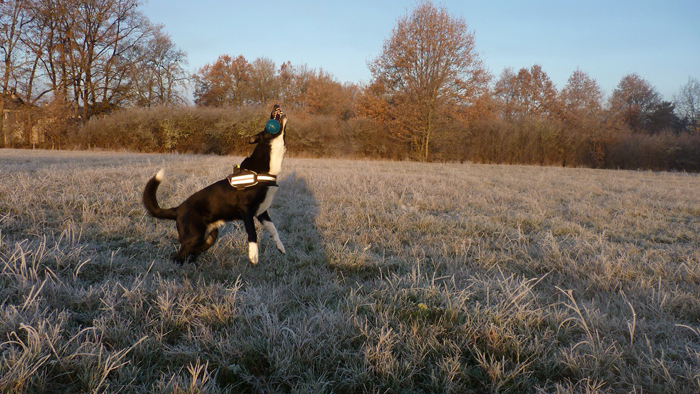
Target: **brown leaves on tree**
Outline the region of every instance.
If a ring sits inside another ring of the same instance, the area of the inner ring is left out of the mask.
[[[462,18],[452,17],[444,7],[438,8],[429,2],[422,2],[409,14],[400,19],[391,36],[384,44],[382,53],[368,65],[373,79],[365,90],[359,103],[359,109],[362,114],[388,120],[400,126],[393,132],[411,142],[413,155],[423,160],[429,160],[431,139],[436,131],[440,129],[439,125],[460,114],[486,90],[489,77],[475,49],[474,36]]]

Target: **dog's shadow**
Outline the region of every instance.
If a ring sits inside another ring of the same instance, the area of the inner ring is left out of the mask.
[[[319,211],[319,204],[305,178],[294,172],[280,181],[280,189],[271,209],[271,214],[281,236],[287,250],[287,257],[303,264],[310,264],[317,265],[326,263],[326,252],[323,246],[323,240],[317,225],[317,218]],[[267,250],[274,251],[274,244],[268,234],[265,234]]]
[[[194,271],[221,271],[208,273],[225,280],[234,279],[240,275],[254,281],[256,277],[262,281],[268,280],[279,281],[287,275],[303,275],[320,280],[328,280],[333,274],[328,268],[327,252],[316,222],[319,210],[319,204],[303,175],[294,172],[279,181],[279,189],[272,205],[268,211],[276,227],[286,250],[284,255],[277,250],[271,235],[256,222],[256,228],[258,233],[260,262],[255,266],[250,263],[247,256],[247,243],[243,224],[239,221],[228,223],[220,232],[220,236],[215,245],[201,256]]]

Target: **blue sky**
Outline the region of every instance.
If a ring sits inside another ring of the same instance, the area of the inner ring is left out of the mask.
[[[610,94],[623,76],[634,72],[651,83],[668,101],[692,77],[700,80],[700,0],[510,0],[447,0],[433,4],[445,6],[453,16],[462,17],[475,35],[476,48],[489,71],[497,78],[506,66],[516,70],[539,63],[559,89],[563,88],[571,74],[578,68],[595,78],[606,95]],[[250,61],[265,56],[279,64],[289,61],[329,72],[341,82],[368,83],[371,77],[366,63],[381,54],[383,42],[389,38],[397,20],[415,7],[417,1],[371,0],[279,0],[275,1],[239,0],[150,0],[140,8],[151,22],[162,24],[176,45],[188,54],[189,69],[193,72],[223,54],[242,55]]]

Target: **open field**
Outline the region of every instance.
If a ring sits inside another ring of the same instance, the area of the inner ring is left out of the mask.
[[[177,205],[194,191],[225,176],[241,158],[212,156],[1,150],[0,156],[0,392],[552,392],[700,392],[700,179],[699,175],[541,167],[297,159],[286,159],[272,215],[288,253],[281,256],[267,233],[262,234],[260,265],[249,264],[242,223],[227,224],[215,246],[194,265],[177,266],[167,259],[177,249],[175,222],[154,220],[145,214],[140,195],[147,179],[163,166],[167,175],[158,195],[163,206]]]

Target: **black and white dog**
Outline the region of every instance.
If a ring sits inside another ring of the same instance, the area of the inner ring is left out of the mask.
[[[157,189],[164,176],[164,169],[159,170],[157,174],[149,180],[143,193],[143,202],[150,215],[157,218],[175,220],[177,225],[180,247],[175,260],[182,263],[188,260],[193,261],[215,243],[218,236],[219,227],[232,220],[243,220],[248,237],[248,256],[253,265],[258,263],[258,251],[257,236],[254,221],[254,216],[272,236],[279,251],[284,254],[285,250],[274,225],[267,211],[271,204],[278,189],[276,178],[280,171],[285,149],[285,133],[287,117],[276,104],[271,113],[266,129],[251,138],[249,143],[258,143],[250,156],[243,160],[239,168],[227,178],[210,185],[192,195],[177,207],[164,209],[159,206],[156,196]]]

